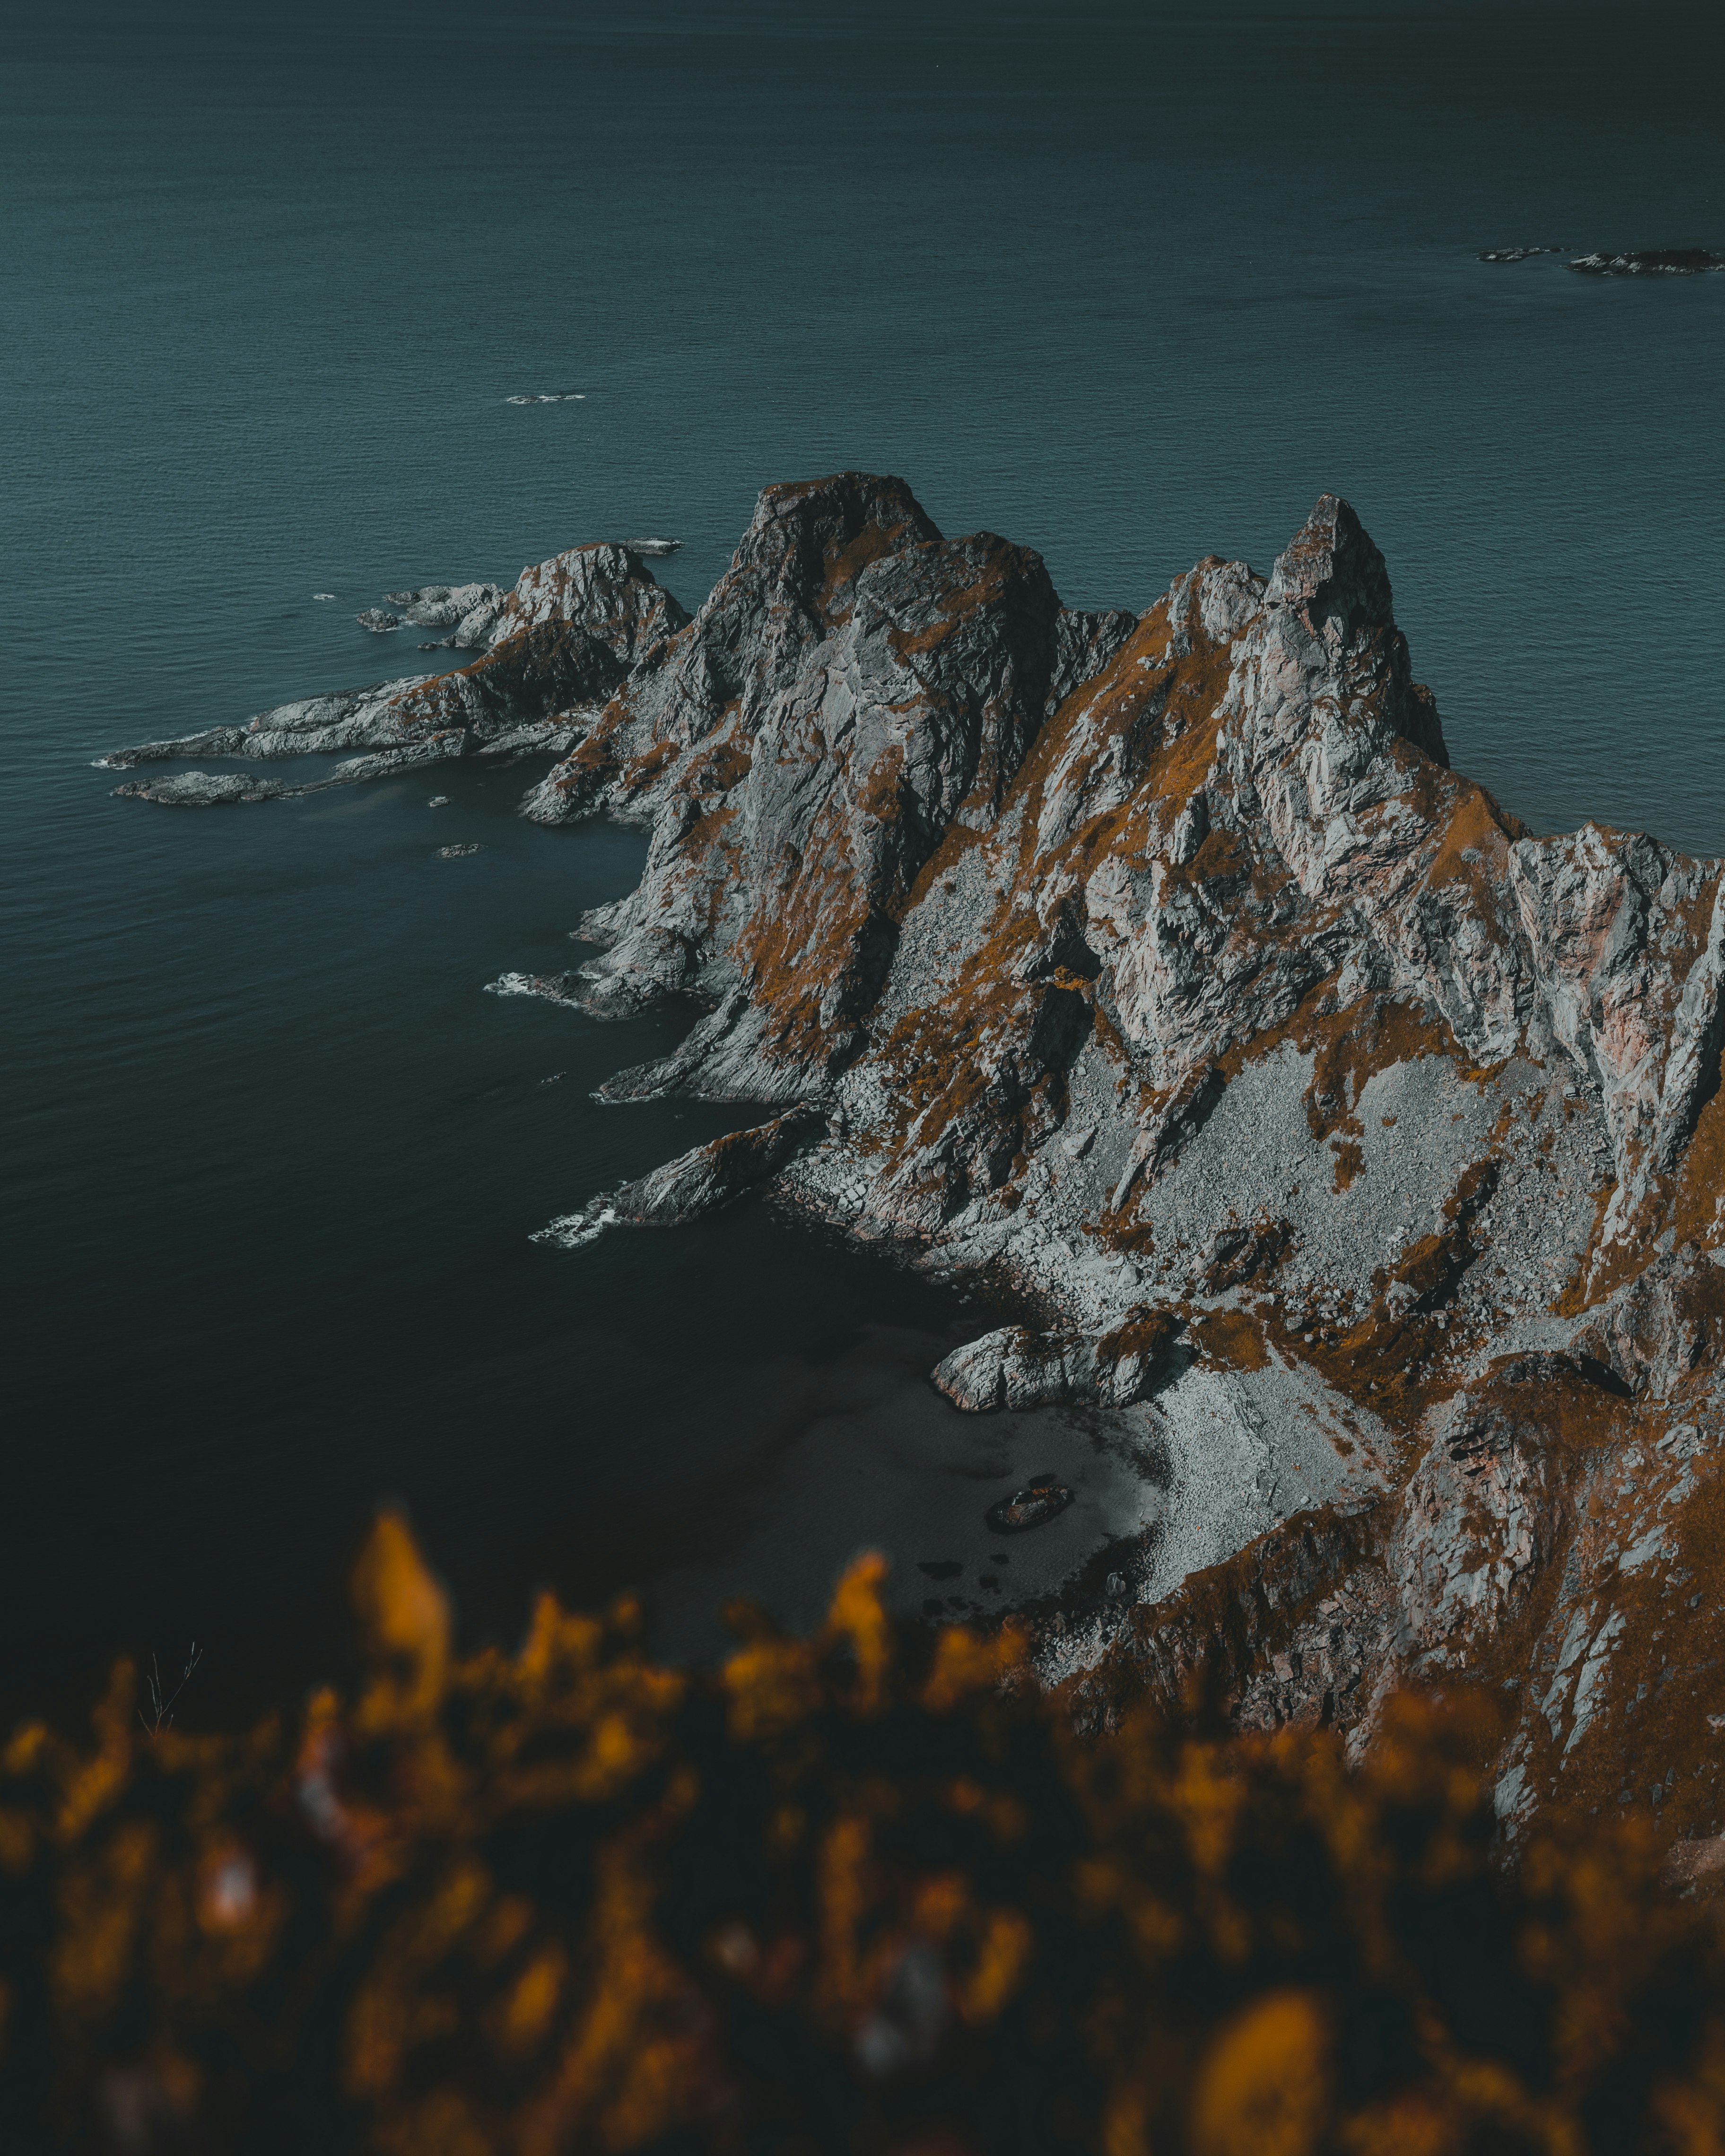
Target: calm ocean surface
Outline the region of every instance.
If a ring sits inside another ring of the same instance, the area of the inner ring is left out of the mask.
[[[1209,550],[1267,563],[1324,488],[1348,495],[1387,554],[1419,675],[1435,686],[1455,759],[1540,829],[1597,816],[1705,853],[1725,850],[1725,708],[1717,649],[1725,559],[1725,279],[1592,281],[1547,259],[1481,266],[1485,246],[1725,244],[1719,11],[1616,10],[1420,5],[988,9],[971,4],[568,8],[97,7],[0,4],[0,467],[6,472],[4,831],[7,1409],[0,1564],[4,1707],[82,1687],[113,1645],[205,1640],[210,1707],[331,1663],[341,1563],[380,1496],[406,1498],[476,1630],[513,1631],[537,1578],[581,1599],[756,1547],[786,1465],[849,1414],[888,1414],[968,1322],[958,1300],[749,1207],[691,1230],[547,1252],[526,1240],[549,1217],[725,1126],[722,1111],[593,1107],[589,1086],[675,1039],[676,1013],[617,1028],[480,992],[503,968],[567,965],[577,914],[633,881],[638,838],[522,826],[511,812],[538,765],[200,814],[111,800],[95,753],[416,666],[409,637],[368,638],[352,615],[406,583],[496,578],[583,538],[666,531],[685,541],[664,579],[692,608],[722,568],[761,485],[853,465],[903,473],[949,532],[988,527],[1040,547],[1070,602],[1141,606]],[[582,391],[585,401],[516,408],[512,392]]]

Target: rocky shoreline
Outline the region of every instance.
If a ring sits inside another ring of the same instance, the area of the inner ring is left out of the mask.
[[[1708,249],[1697,248],[1631,250],[1616,253],[1595,252],[1571,260],[1568,265],[1572,270],[1596,275],[1692,275],[1725,271],[1725,256]]]
[[[1161,1527],[1122,1590],[1076,1597],[1044,1625],[1040,1666],[1092,1717],[1206,1671],[1243,1724],[1324,1720],[1366,1744],[1395,1685],[1487,1683],[1503,1704],[1496,1773],[1507,1825],[1558,1794],[1597,1806],[1653,1792],[1672,1832],[1715,1834],[1722,1811],[1709,1715],[1725,1716],[1716,1561],[1725,1309],[1725,886],[1721,866],[1603,826],[1539,839],[1449,764],[1435,699],[1414,677],[1384,561],[1347,504],[1327,495],[1268,573],[1209,557],[1139,615],[1064,608],[1036,554],[987,533],[945,539],[901,480],[849,474],[767,491],[727,572],[692,620],[627,547],[582,547],[523,573],[471,665],[114,754],[107,764],[362,749],[367,778],[418,762],[549,749],[560,758],[521,804],[542,824],[610,816],[650,833],[639,886],[578,924],[598,954],[567,974],[499,981],[606,1019],[686,994],[706,1013],[672,1056],[614,1076],[601,1097],[747,1100],[770,1116],[552,1224],[550,1240],[680,1219],[754,1187],[910,1253],[927,1270],[1008,1280],[1040,1317],[973,1342],[932,1373],[957,1408],[980,1415],[1035,1402],[1153,1421],[1169,1467]],[[259,797],[249,773],[125,786],[152,800]]]

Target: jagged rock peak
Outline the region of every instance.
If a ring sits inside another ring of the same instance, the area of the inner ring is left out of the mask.
[[[1299,610],[1313,634],[1322,634],[1333,622],[1343,643],[1368,629],[1394,628],[1392,588],[1384,559],[1347,501],[1327,492],[1274,566],[1266,597],[1267,603],[1289,605]]]
[[[731,576],[763,572],[807,595],[830,597],[875,558],[942,536],[904,480],[849,470],[812,481],[769,486],[760,493],[752,521],[732,557]]]
[[[523,569],[508,600],[496,641],[523,629],[554,622],[570,623],[599,638],[625,664],[656,640],[684,627],[690,617],[674,596],[660,587],[639,556],[616,542],[598,542],[580,545]]]

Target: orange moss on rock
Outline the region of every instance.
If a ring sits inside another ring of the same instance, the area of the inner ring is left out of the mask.
[[[1348,1189],[1363,1169],[1365,1163],[1363,1148],[1356,1140],[1345,1140],[1335,1143],[1333,1157],[1332,1188],[1338,1195]]]
[[[825,557],[825,572],[816,606],[823,617],[831,612],[841,594],[846,593],[861,571],[871,562],[898,551],[901,542],[910,528],[907,520],[887,526],[874,521],[865,522],[855,536],[842,547],[829,549]]]
[[[1224,1309],[1194,1317],[1188,1327],[1189,1336],[1206,1358],[1224,1367],[1255,1370],[1266,1367],[1270,1358],[1262,1327],[1252,1314],[1238,1309]]]
[[[1166,1309],[1158,1308],[1136,1314],[1097,1339],[1096,1353],[1098,1365],[1109,1365],[1130,1358],[1142,1358],[1147,1367],[1153,1367],[1162,1360],[1179,1335],[1182,1323],[1177,1316]]]
[[[1711,1072],[1707,1095],[1672,1181],[1669,1221],[1679,1246],[1692,1242],[1703,1249],[1717,1248],[1725,1242],[1725,1051]]]
[[[1295,1513],[1222,1561],[1192,1573],[1168,1594],[1130,1612],[1123,1635],[1091,1669],[1063,1682],[1058,1692],[1083,1727],[1113,1727],[1150,1706],[1165,1710],[1204,1703],[1211,1712],[1228,1714],[1255,1672],[1261,1671],[1343,1578],[1375,1558],[1383,1525],[1376,1512],[1346,1513],[1326,1506]]]
[[[1447,1378],[1433,1366],[1444,1337],[1430,1317],[1420,1312],[1394,1313],[1378,1301],[1363,1317],[1332,1340],[1319,1333],[1309,1342],[1303,1338],[1302,1320],[1291,1312],[1282,1313],[1277,1345],[1283,1354],[1310,1363],[1333,1390],[1370,1409],[1394,1429],[1411,1433],[1428,1408],[1452,1388]]]
[[[618,774],[617,783],[628,796],[644,790],[661,774],[678,754],[676,745],[670,741],[660,741],[622,766]]]
[[[1399,997],[1373,998],[1327,1014],[1307,1004],[1304,1017],[1290,1029],[1288,1038],[1315,1057],[1313,1070],[1307,1091],[1307,1119],[1314,1137],[1321,1141],[1336,1131],[1357,1139],[1362,1134],[1354,1112],[1367,1081],[1378,1071],[1429,1055],[1445,1056],[1462,1065],[1466,1062],[1445,1019]]]
[[[729,733],[711,742],[691,758],[685,778],[689,790],[696,794],[728,793],[742,783],[752,767],[752,745]]]
[[[1480,897],[1490,897],[1491,888],[1485,871],[1504,869],[1509,844],[1528,835],[1528,827],[1499,804],[1486,788],[1421,758],[1413,770],[1410,795],[1417,808],[1441,833],[1437,848],[1425,870],[1424,881],[1429,889],[1457,883],[1470,886]]]

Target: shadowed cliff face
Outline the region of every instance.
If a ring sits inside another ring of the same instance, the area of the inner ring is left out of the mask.
[[[988,535],[944,542],[901,483],[846,476],[810,487],[769,490],[731,568],[690,628],[640,669],[575,752],[530,798],[526,813],[547,821],[603,810],[653,823],[653,848],[638,892],[584,925],[608,954],[584,971],[577,993],[592,1009],[621,1012],[670,989],[691,990],[718,1008],[671,1081],[706,1093],[778,1098],[823,1085],[866,1047],[865,1022],[878,1006],[922,874],[941,846],[995,828],[1046,712],[1130,630],[1130,616],[1081,616],[1062,609],[1039,557]]]
[[[548,1230],[564,1240],[707,1206],[764,1179],[860,1235],[902,1241],[932,1270],[989,1270],[1038,1300],[1045,1317],[970,1343],[934,1377],[960,1407],[1087,1401],[1153,1426],[1173,1476],[1161,1542],[1125,1568],[1139,1604],[1073,1603],[1044,1634],[1044,1666],[1108,1707],[1115,1685],[1173,1685],[1216,1654],[1242,1717],[1334,1720],[1368,1739],[1388,1686],[1486,1669],[1526,1703],[1501,1762],[1507,1816],[1561,1785],[1606,1801],[1651,1745],[1674,1821],[1716,1830],[1706,1717],[1725,1707],[1708,1534],[1721,1421],[1717,1351],[1725,1318],[1721,867],[1599,827],[1539,839],[1448,764],[1435,701],[1413,678],[1384,562],[1348,504],[1327,495],[1268,573],[1208,558],[1138,617],[1064,609],[1037,555],[988,534],[945,540],[900,480],[850,475],[765,493],[729,570],[691,622],[623,549],[581,548],[522,578],[483,657],[457,675],[368,692],[357,733],[316,743],[276,713],[235,741],[380,747],[367,762],[553,744],[567,752],[522,807],[544,823],[608,814],[651,830],[639,888],[582,924],[599,953],[572,973],[499,983],[616,1015],[676,992],[707,1011],[673,1057],[610,1081],[609,1099],[677,1093],[757,1100],[782,1111],[760,1143],[709,1147]],[[1328,1467],[1293,1441],[1317,1420]]]

